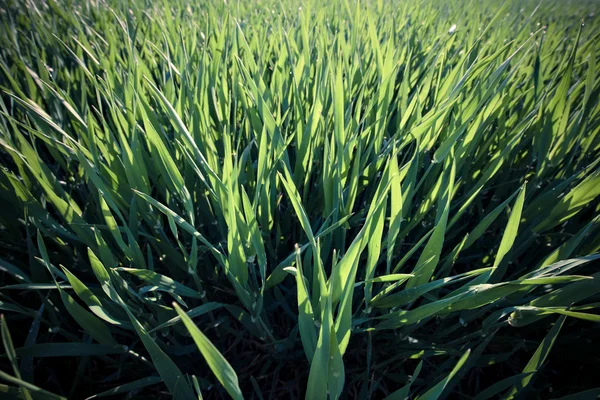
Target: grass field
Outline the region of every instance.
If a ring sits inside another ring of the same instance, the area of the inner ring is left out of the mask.
[[[1,328],[0,397],[10,399],[160,398],[309,399],[595,399],[600,393],[597,374],[600,363],[600,43],[600,3],[595,1],[443,0],[223,1],[1,0],[0,7],[0,289]]]

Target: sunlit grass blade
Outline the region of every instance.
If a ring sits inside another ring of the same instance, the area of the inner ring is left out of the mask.
[[[187,314],[174,302],[173,306],[182,320],[185,326],[190,333],[200,352],[219,381],[234,400],[243,399],[242,393],[239,387],[237,375],[231,366],[227,361],[210,341],[198,328]]]

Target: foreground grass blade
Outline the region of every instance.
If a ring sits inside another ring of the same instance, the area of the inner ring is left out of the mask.
[[[523,378],[519,384],[514,386],[503,398],[513,398],[525,388],[532,380],[534,376],[533,373],[539,370],[541,366],[545,361],[564,323],[566,316],[561,316],[554,324],[542,342],[541,342],[533,356],[523,370],[523,374],[530,374]]]
[[[444,389],[448,383],[458,372],[461,368],[466,362],[471,352],[469,348],[459,360],[448,376],[425,393],[417,398],[421,399],[425,399],[430,400],[439,398]]]
[[[0,326],[3,345],[12,368],[15,375],[15,379],[21,380],[21,375],[19,367],[17,363],[17,353],[13,345],[11,336],[4,315],[1,315],[1,328]],[[21,395],[26,399],[30,399],[32,398],[29,392],[26,387],[21,387]]]
[[[237,375],[231,366],[227,361],[210,341],[198,328],[193,322],[191,318],[174,302],[173,306],[182,320],[186,328],[190,333],[199,350],[214,374],[232,398],[237,400],[244,398],[239,387]]]

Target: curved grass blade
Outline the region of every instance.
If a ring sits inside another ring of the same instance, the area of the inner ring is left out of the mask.
[[[198,328],[187,314],[177,304],[173,302],[173,306],[181,318],[185,326],[190,333],[193,339],[212,371],[231,397],[236,400],[244,399],[239,386],[237,375],[231,366],[227,361],[210,341]]]

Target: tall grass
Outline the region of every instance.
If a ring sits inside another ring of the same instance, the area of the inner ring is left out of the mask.
[[[554,398],[575,394],[592,398],[599,392],[590,373],[598,366],[600,213],[600,105],[598,4],[592,1],[415,1],[133,1],[3,0],[0,12],[0,191],[0,303],[4,349],[0,390],[8,398],[76,398],[132,395],[141,398],[388,398]]]

